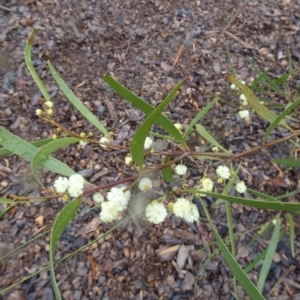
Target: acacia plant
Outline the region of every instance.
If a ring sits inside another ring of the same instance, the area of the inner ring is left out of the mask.
[[[220,99],[216,97],[194,117],[185,128],[179,123],[174,123],[162,113],[179,90],[190,79],[189,75],[176,85],[157,107],[153,107],[108,75],[103,76],[103,80],[117,93],[146,115],[145,119],[130,142],[130,148],[114,144],[113,136],[90,110],[82,103],[68,87],[49,61],[48,66],[53,77],[61,90],[73,105],[98,131],[96,138],[89,132],[74,133],[55,121],[55,99],[51,99],[42,81],[39,77],[31,61],[31,49],[35,33],[35,29],[28,40],[25,52],[26,66],[39,88],[43,96],[43,103],[36,113],[40,119],[57,129],[57,134],[48,139],[29,143],[0,126],[0,156],[14,154],[31,163],[32,173],[43,189],[47,190],[39,173],[39,167],[55,173],[59,175],[46,195],[41,194],[37,201],[55,198],[60,198],[64,206],[55,219],[51,231],[49,258],[50,263],[38,272],[49,268],[55,293],[57,299],[61,299],[55,276],[54,266],[82,250],[101,238],[103,234],[84,246],[59,260],[53,259],[57,243],[66,226],[76,215],[83,198],[91,196],[95,202],[95,206],[100,208],[100,220],[105,223],[112,223],[118,226],[134,215],[142,213],[151,224],[160,224],[172,214],[189,222],[197,222],[200,216],[198,207],[193,200],[197,199],[201,203],[206,217],[215,236],[216,242],[232,272],[236,297],[237,293],[237,281],[252,299],[264,299],[262,291],[281,233],[282,211],[291,212],[288,216],[290,227],[290,236],[291,246],[294,254],[294,237],[293,214],[300,214],[300,203],[289,203],[248,188],[238,177],[238,170],[240,166],[240,159],[285,141],[293,141],[300,134],[299,130],[294,131],[287,123],[286,119],[300,103],[299,97],[289,104],[281,114],[277,115],[260,102],[249,87],[231,75],[225,78],[240,96],[242,109],[238,112],[242,118],[249,118],[249,114],[256,114],[270,123],[264,138],[264,143],[245,152],[236,154],[225,149],[199,122]],[[262,256],[263,263],[258,282],[253,282],[236,260],[235,236],[231,216],[231,203],[269,210],[278,211],[276,217],[268,221],[273,229],[273,234],[269,245]],[[104,151],[119,149],[126,150],[127,154],[123,158],[127,167],[134,171],[134,175],[103,185],[90,184],[82,175],[78,174],[61,161],[51,157],[52,153],[66,146],[77,143],[83,148],[88,144],[94,144]],[[212,220],[205,202],[206,195],[218,199],[215,205],[225,205],[229,230],[230,247],[220,236]],[[144,192],[153,191],[153,174],[165,182],[172,183],[173,190],[155,194],[154,199],[143,200],[137,211],[128,210],[128,205],[138,191]],[[195,186],[187,186],[187,182],[189,171],[184,162],[189,159],[193,160],[214,161],[215,171],[202,176]],[[1,216],[15,206],[34,202],[38,199],[8,194],[0,198],[3,209]],[[189,149],[186,142],[191,132],[195,132],[211,144],[211,152],[196,152]],[[286,137],[268,142],[269,135],[276,126],[283,126],[290,132]],[[157,152],[153,146],[154,139],[164,139],[173,144],[173,150]],[[158,164],[150,168],[145,166],[145,161],[154,156]],[[162,128],[166,134],[158,134],[151,131],[154,122]],[[289,159],[277,163],[295,166],[299,164],[299,160]],[[28,278],[28,277],[0,291],[3,293]],[[257,199],[248,199],[243,196],[246,190]],[[229,195],[232,189],[236,190],[236,196]],[[174,184],[177,180],[181,184]]]

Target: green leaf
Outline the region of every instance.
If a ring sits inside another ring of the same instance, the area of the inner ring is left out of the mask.
[[[248,188],[247,191],[256,196],[258,196],[267,201],[280,202],[278,199],[279,198],[275,198],[260,192]]]
[[[221,146],[207,130],[202,125],[198,124],[196,126],[196,130],[199,134],[200,135],[207,141],[212,145],[219,148],[219,149],[223,149],[225,152],[229,152],[226,149]]]
[[[295,225],[294,220],[292,216],[293,215],[287,214],[287,217],[289,225],[289,230],[290,244],[292,256],[295,258]]]
[[[12,204],[8,206],[0,212],[0,219],[2,219],[6,213],[16,205],[16,203],[12,203]],[[1,202],[4,203],[6,202],[2,201],[1,200],[8,200],[10,199],[0,198],[0,203]],[[6,203],[8,203],[7,201]]]
[[[271,160],[277,164],[282,165],[284,165],[290,167],[300,167],[300,158],[299,158],[295,160],[292,158],[288,158],[284,159],[277,159]]]
[[[113,78],[108,75],[103,76],[103,80],[116,92],[134,106],[139,109],[148,116],[154,111],[154,107],[149,104],[136,95],[126,88]],[[170,120],[161,114],[156,118],[155,122],[163,128],[167,132],[172,136],[181,144],[185,147],[187,147],[184,139],[181,134]]]
[[[42,146],[50,142],[51,141],[53,141],[53,139],[49,138],[51,139],[46,139],[34,141],[30,142],[31,145],[38,147]],[[4,148],[1,148],[0,151],[0,157],[3,156],[5,156],[11,154],[12,152]],[[60,137],[57,138],[60,139]]]
[[[244,272],[247,273],[249,273],[259,262],[265,258],[266,254],[268,249],[267,248],[263,250],[263,252],[258,255],[245,269],[244,267]]]
[[[275,84],[277,85],[281,85],[285,83],[288,79],[290,75],[291,74],[285,74],[280,77],[274,80]]]
[[[204,108],[195,116],[188,126],[183,136],[186,139],[193,130],[193,128],[209,111],[215,104],[219,99],[219,97],[216,97]]]
[[[275,120],[278,116],[263,105],[262,105],[249,88],[243,84],[231,75],[227,75],[226,79],[231,83],[232,83],[239,87],[246,98],[249,104],[255,111],[258,115],[267,121],[271,123],[275,121]],[[279,123],[279,125],[283,126],[290,130],[292,129],[282,120]]]
[[[163,168],[162,171],[164,181],[168,182],[172,182],[173,180],[173,174],[172,170],[171,165],[167,165],[169,166]],[[163,162],[164,164],[169,162],[170,160],[171,159],[167,156],[166,156]]]
[[[6,149],[12,153],[17,155],[27,161],[31,162],[31,161],[38,150],[39,149],[24,140],[5,129],[4,127],[0,126],[0,144]],[[52,157],[49,158],[49,159],[42,163],[42,167],[48,170],[61,175],[68,177],[76,173],[66,165]]]
[[[50,95],[49,94],[43,83],[35,69],[32,62],[31,57],[31,51],[32,45],[36,31],[36,28],[34,28],[31,33],[27,41],[25,49],[25,59],[26,65],[31,75],[38,86],[46,101],[51,101]]]
[[[81,202],[81,198],[75,198],[64,207],[60,212],[56,218],[52,228],[50,242],[49,261],[50,259],[50,270],[53,287],[55,293],[56,299],[61,299],[60,293],[58,287],[55,276],[54,267],[54,254],[57,243],[59,240],[61,235],[65,229],[69,222],[74,216]]]
[[[31,163],[31,169],[33,173],[34,176],[40,185],[44,187],[41,181],[40,180],[38,173],[38,168],[44,161],[48,160],[50,154],[68,145],[79,142],[82,139],[71,137],[66,137],[61,139],[55,140],[53,140],[38,150],[33,157]]]
[[[0,197],[0,203],[5,203],[16,204],[16,202],[11,199]]]
[[[237,197],[220,194],[209,192],[205,192],[206,195],[212,196],[218,198],[220,198],[233,203],[237,203],[248,206],[253,207],[264,209],[268,209],[280,211],[284,211],[299,212],[300,210],[300,203],[282,202],[275,202],[258,200],[248,199]],[[204,193],[203,191],[197,191],[199,192]],[[188,191],[187,189],[186,192]]]
[[[267,129],[263,140],[266,141],[268,137],[276,126],[290,113],[295,108],[300,104],[300,98],[299,98],[294,102],[287,108],[271,123]]]
[[[144,146],[145,140],[150,130],[152,125],[172,99],[175,95],[176,93],[187,80],[189,78],[187,77],[175,86],[175,87],[167,96],[158,106],[146,119],[142,125],[140,127],[133,138],[130,148],[132,158],[137,165],[142,170],[144,158]],[[178,133],[180,132],[176,129]]]
[[[48,66],[52,75],[56,81],[60,88],[69,100],[78,110],[86,119],[90,122],[101,132],[108,138],[111,139],[110,135],[102,124],[94,114],[81,102],[66,84],[63,80],[59,75],[50,62],[49,60],[48,62]]]
[[[256,287],[237,262],[224,243],[218,233],[217,230],[212,222],[211,218],[205,204],[201,198],[202,205],[213,232],[216,238],[218,246],[222,253],[225,260],[234,276],[244,289],[249,297],[252,299],[259,300],[264,300],[264,298],[257,288]]]
[[[263,288],[273,260],[279,240],[280,234],[280,220],[278,216],[275,220],[275,225],[271,240],[269,245],[268,248],[266,255],[260,274],[257,286],[258,289],[261,293],[263,290]]]

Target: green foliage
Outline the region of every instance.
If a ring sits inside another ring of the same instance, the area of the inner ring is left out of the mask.
[[[39,149],[35,154],[32,159],[31,164],[31,169],[36,179],[42,187],[43,185],[39,178],[37,170],[38,170],[38,167],[42,165],[42,163],[48,159],[50,154],[68,145],[79,142],[81,140],[78,138],[66,138],[68,137],[60,139],[51,141]]]
[[[236,240],[237,236],[234,232],[234,226],[231,214],[231,203],[234,203],[260,209],[300,214],[300,204],[280,200],[297,192],[297,190],[277,197],[273,197],[254,190],[247,189],[256,199],[247,199],[230,195],[234,182],[238,178],[235,174],[230,180],[224,182],[224,188],[222,193],[204,192],[218,200],[214,206],[225,204],[226,208],[227,223],[229,230],[229,238],[222,240],[202,199],[200,199],[206,216],[216,240],[206,247],[217,245],[218,249],[214,250],[204,263],[202,269],[216,253],[221,252],[233,275],[235,297],[238,298],[236,281],[242,286],[251,299],[264,299],[262,293],[277,245],[283,233],[280,229],[280,222],[279,215],[262,226],[248,245],[249,246],[266,232],[273,229],[272,237],[269,244],[249,265],[242,269],[235,258],[236,252]],[[223,151],[220,155],[220,159],[231,155],[199,122],[215,105],[219,98],[215,98],[192,119],[183,134],[177,129],[171,121],[162,114],[164,110],[188,78],[186,78],[177,84],[162,102],[155,108],[150,105],[110,76],[106,74],[103,78],[113,90],[134,106],[146,114],[145,120],[137,131],[131,142],[130,151],[136,167],[141,172],[132,178],[132,186],[138,181],[139,177],[150,174],[151,170],[143,170],[145,152],[144,147],[145,139],[149,134],[172,142],[178,142],[185,149],[173,160],[168,156],[164,157],[162,163],[155,168],[155,172],[162,171],[163,179],[167,182],[174,181],[171,164],[180,160],[189,155],[204,159],[213,159],[215,155],[192,153],[187,147],[186,140],[191,132],[195,130],[202,137],[212,145],[217,147]],[[37,181],[42,185],[42,181],[39,177],[38,168],[41,167],[67,177],[75,173],[72,169],[52,157],[52,153],[70,144],[78,142],[82,139],[75,137],[63,137],[56,140],[47,139],[29,143],[0,126],[0,143],[3,147],[0,151],[0,156],[15,154],[27,161],[31,162],[31,169]],[[264,136],[265,142],[273,130],[278,124],[292,130],[284,121],[289,115],[300,103],[300,98],[296,97],[292,103],[288,103],[285,109],[281,114],[277,115],[261,104],[252,91],[282,93],[282,87],[289,89],[287,84],[290,74],[285,74],[277,79],[271,79],[266,72],[258,72],[258,76],[249,88],[232,76],[227,76],[228,80],[238,86],[255,112],[264,119],[271,123]],[[72,200],[63,207],[56,218],[51,230],[49,259],[50,263],[36,272],[0,292],[1,294],[43,270],[50,269],[51,277],[56,298],[61,300],[61,297],[55,276],[55,265],[71,257],[105,236],[101,235],[86,245],[55,262],[54,254],[61,235],[69,223],[75,216],[81,202],[81,197]],[[103,134],[111,140],[108,131],[92,112],[77,98],[56,71],[50,62],[47,62],[50,72],[65,95],[84,117],[88,120]],[[31,58],[31,49],[35,33],[34,29],[28,40],[25,51],[25,61],[29,71],[43,95],[46,101],[51,101],[48,92],[33,66]],[[291,248],[293,256],[295,255],[295,226],[292,214],[287,215]],[[11,199],[0,198],[0,203],[7,205],[5,209],[0,213],[0,219],[15,205],[30,201],[22,198],[17,202]],[[263,262],[258,282],[256,287],[247,274],[258,264]],[[300,160],[289,158],[282,160],[273,160],[277,163],[288,166],[300,167]],[[166,135],[157,134],[150,131],[155,122],[165,130]],[[199,194],[205,193],[195,189],[186,190],[183,193]],[[106,234],[112,231],[128,219],[124,219],[117,226],[106,232]],[[167,194],[160,198],[167,200]],[[233,173],[237,174],[237,170],[232,169]],[[14,250],[21,249],[23,245]],[[229,248],[226,244],[231,244]],[[6,255],[0,259],[4,259]]]
[[[152,126],[155,121],[160,115],[165,108],[173,98],[176,93],[187,80],[189,78],[185,78],[185,79],[175,86],[175,87],[159,105],[156,109],[153,110],[140,127],[136,133],[131,143],[130,149],[132,157],[138,167],[142,170],[143,166],[144,158],[144,151],[140,151],[145,148],[144,147],[145,140]],[[176,129],[178,133],[180,132]],[[185,145],[185,142],[182,144]]]
[[[60,212],[56,218],[52,228],[50,242],[49,261],[50,259],[50,270],[53,287],[55,293],[56,299],[61,299],[60,293],[57,284],[55,276],[54,267],[54,254],[57,243],[59,240],[61,235],[70,221],[74,216],[81,202],[81,198],[75,198],[70,202],[66,205],[64,207]]]
[[[0,143],[5,149],[11,153],[15,154],[27,161],[31,162],[38,150],[38,148],[29,143],[17,136],[5,129],[4,127],[0,126]],[[41,162],[41,166],[48,170],[61,175],[66,176],[70,176],[75,173],[73,170],[63,163],[53,157],[49,157],[49,158]]]
[[[233,76],[229,75],[228,74],[227,79],[227,80],[232,83],[239,87],[242,92],[245,96],[247,100],[250,105],[258,115],[267,121],[271,123],[273,123],[278,117],[278,116],[267,108],[267,107],[260,103],[260,101],[255,97],[253,93],[250,89],[235,78]],[[281,120],[278,124],[285,127],[290,130],[292,129],[284,122],[286,121]]]
[[[267,249],[266,255],[260,274],[258,282],[257,287],[260,292],[262,292],[268,274],[273,260],[274,255],[276,251],[277,245],[279,241],[280,233],[280,220],[278,216],[275,220],[275,225],[272,237],[269,245]]]
[[[215,237],[216,237],[217,243],[223,255],[223,256],[229,267],[234,276],[244,289],[249,297],[252,299],[260,299],[264,300],[264,298],[260,292],[250,279],[245,272],[239,265],[234,257],[227,248],[226,246],[219,235],[212,221],[209,213],[206,207],[205,208],[205,203],[201,200],[206,216],[209,222]]]
[[[153,112],[155,108],[123,86],[117,81],[109,75],[104,75],[103,79],[112,89],[129,102],[135,107],[139,109],[148,116]],[[161,114],[156,117],[155,122],[159,125],[168,133],[173,137],[174,137],[176,141],[185,146],[187,146],[182,136],[172,122],[167,118]],[[173,98],[176,95],[174,94]]]

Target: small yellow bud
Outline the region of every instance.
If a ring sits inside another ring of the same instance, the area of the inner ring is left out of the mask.
[[[83,138],[87,135],[83,132],[81,132],[80,135],[81,138]]]
[[[189,188],[189,184],[185,183],[184,185],[183,183],[183,189],[188,189]]]
[[[174,187],[173,188],[173,192],[175,192],[175,193],[180,189],[176,186]]]
[[[45,104],[48,108],[52,108],[53,107],[53,103],[50,101],[46,101]]]
[[[46,112],[48,116],[49,114],[49,116],[53,115],[53,110],[52,109],[48,109]]]
[[[153,148],[151,148],[150,152],[152,155],[155,151]]]
[[[115,134],[113,132],[109,132],[109,136],[111,137]]]
[[[222,182],[223,184],[223,179],[222,178],[218,178],[217,181],[217,183],[221,184]]]
[[[65,202],[69,200],[69,195],[68,194],[64,194],[62,198],[63,201]]]
[[[57,139],[57,135],[55,133],[53,136],[52,134],[52,139],[55,140]]]
[[[196,198],[200,198],[201,196],[201,194],[200,193],[196,193],[194,194]]]
[[[168,203],[168,209],[170,213],[174,213],[173,212],[174,203],[173,202],[169,202],[171,203]]]
[[[92,131],[91,133],[90,131],[88,134],[89,137],[92,137],[93,135]]]

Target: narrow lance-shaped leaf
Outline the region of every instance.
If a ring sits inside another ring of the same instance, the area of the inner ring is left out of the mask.
[[[163,177],[166,182],[170,182],[173,181],[173,174],[172,170],[171,165],[169,165],[167,166],[162,169]],[[171,159],[167,156],[166,156],[163,162],[164,164],[169,162],[170,160]]]
[[[248,199],[220,194],[209,192],[205,192],[206,195],[212,196],[218,198],[234,203],[238,203],[240,204],[263,209],[268,209],[280,211],[288,211],[299,212],[300,210],[300,203],[282,202],[275,202],[258,200]],[[203,194],[204,192],[202,191],[198,191],[198,192]]]
[[[32,145],[36,147],[40,147],[54,140],[51,138],[48,139],[39,140],[30,142],[28,142]],[[3,156],[5,156],[11,154],[12,152],[4,148],[0,149],[0,157]],[[60,138],[59,136],[58,139]]]
[[[272,160],[273,162],[277,164],[282,165],[289,167],[300,167],[300,158],[299,158],[295,160],[294,159],[290,157],[291,158],[281,159],[276,159]]]
[[[219,99],[220,98],[216,97],[204,108],[194,117],[188,126],[183,136],[186,139],[193,130],[193,128],[209,111],[215,104]]]
[[[269,273],[276,249],[279,241],[280,231],[280,219],[277,217],[275,220],[275,225],[271,240],[269,244],[267,252],[260,274],[257,286],[259,291],[262,292],[263,290],[268,273]]]
[[[223,149],[226,152],[228,152],[225,148],[220,145],[215,139],[201,124],[197,124],[196,126],[196,130],[199,134],[200,135],[208,142],[212,145],[219,148],[219,149]]]
[[[216,237],[217,243],[222,253],[224,258],[230,269],[232,273],[244,289],[249,297],[252,299],[259,300],[263,300],[265,299],[244,271],[236,261],[235,259],[227,248],[226,246],[219,235],[212,221],[208,211],[205,204],[201,198],[201,202],[207,218],[209,222],[215,237]]]
[[[259,102],[259,101],[254,95],[250,89],[235,78],[231,75],[227,75],[226,78],[229,82],[234,84],[240,88],[242,92],[245,96],[249,104],[260,117],[271,123],[274,122],[278,115],[277,115],[271,111],[266,107]],[[278,124],[287,128],[287,129],[291,130],[289,126],[287,125],[285,121],[281,120]]]
[[[289,227],[289,231],[290,245],[292,256],[295,257],[295,225],[294,220],[291,214],[287,214],[287,216]]]
[[[294,102],[281,113],[270,125],[267,129],[264,137],[264,141],[266,141],[268,137],[276,126],[290,113],[295,108],[299,106],[300,102],[300,98],[299,98]]]
[[[181,87],[188,79],[190,77],[187,77],[178,84],[175,87],[168,95],[158,106],[147,118],[141,126],[133,138],[130,149],[131,153],[133,159],[137,165],[142,171],[144,156],[144,146],[145,140],[150,130],[152,125],[172,99],[175,95],[176,93]]]
[[[32,45],[36,31],[36,28],[34,28],[30,35],[30,36],[27,41],[25,49],[25,59],[26,65],[31,75],[38,86],[46,101],[51,101],[51,99],[49,94],[43,83],[35,69],[33,65],[31,57],[31,53]]]
[[[32,161],[31,162],[31,168],[34,176],[39,183],[40,185],[44,187],[38,176],[38,168],[42,163],[43,162],[48,159],[49,155],[65,146],[70,145],[70,144],[79,142],[81,140],[78,138],[70,137],[68,137],[60,139],[51,141],[38,150],[33,157]]]
[[[39,149],[25,141],[19,137],[15,135],[0,125],[0,144],[6,149],[12,153],[17,155],[27,161],[31,162],[31,161],[38,150]],[[76,172],[58,160],[50,156],[46,161],[42,162],[42,167],[48,170],[61,175],[66,176],[70,176]]]
[[[50,62],[49,60],[48,62],[48,66],[52,75],[59,86],[69,100],[78,110],[86,119],[90,122],[101,132],[108,138],[111,139],[110,135],[109,134],[103,125],[93,113],[82,103],[66,84],[63,80],[59,75]]]
[[[103,76],[103,80],[116,92],[134,106],[139,109],[148,116],[154,111],[154,107],[149,104],[136,95],[126,88],[113,78],[108,75]],[[163,128],[167,132],[172,136],[181,144],[186,147],[185,141],[181,134],[174,125],[168,118],[161,114],[156,118],[155,122]]]
[[[58,287],[56,280],[54,269],[54,254],[57,243],[59,240],[61,235],[70,221],[74,216],[81,202],[81,198],[75,198],[75,199],[68,203],[59,213],[53,225],[51,233],[50,244],[49,256],[50,264],[50,270],[53,287],[55,293],[56,299],[61,299],[60,293]]]

